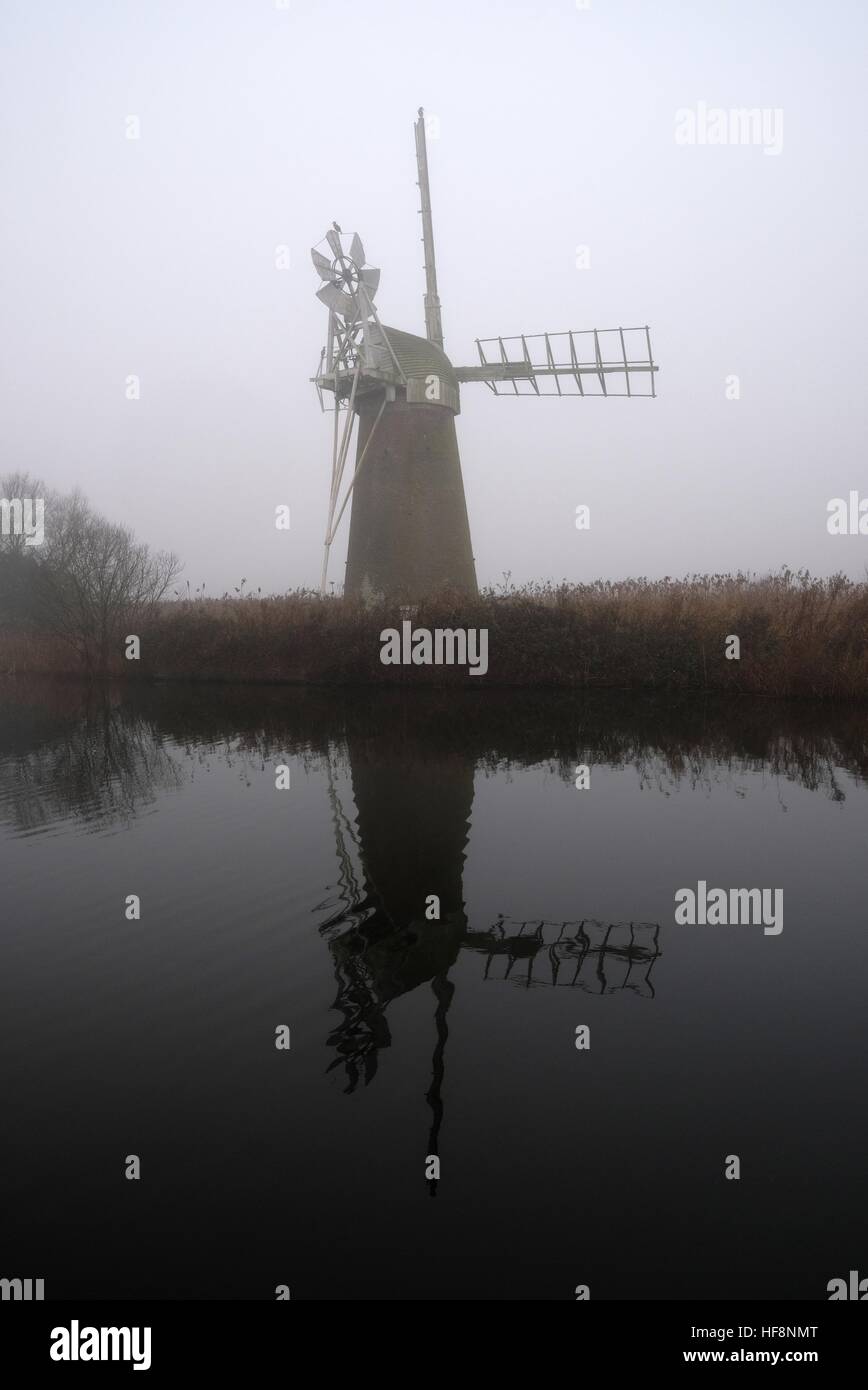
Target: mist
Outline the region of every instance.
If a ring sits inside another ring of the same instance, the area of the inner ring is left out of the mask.
[[[311,384],[328,323],[309,253],[334,220],[363,238],[369,262],[383,271],[376,304],[383,323],[422,334],[424,285],[412,121],[424,105],[445,349],[457,367],[476,362],[475,338],[649,324],[658,371],[656,400],[496,398],[483,384],[464,385],[458,432],[479,584],[803,566],[862,578],[868,558],[867,537],[829,535],[827,503],[868,485],[864,456],[865,126],[862,110],[867,19],[857,3],[640,4],[614,0],[408,5],[218,0],[49,4],[7,3],[3,10],[0,159],[5,205],[0,272],[5,310],[0,362],[4,467],[29,470],[62,492],[80,486],[97,508],[153,546],[178,552],[191,588],[275,592],[318,583],[328,499],[332,426]],[[684,112],[704,109],[780,112],[773,142],[683,143]],[[333,548],[330,578],[342,580],[348,517]],[[291,530],[275,529],[275,507],[291,507]],[[576,506],[590,507],[591,529],[575,529]]]

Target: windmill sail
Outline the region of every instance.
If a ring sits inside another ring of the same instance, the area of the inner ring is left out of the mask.
[[[655,375],[657,368],[653,361],[649,328],[599,329],[476,339],[480,363],[475,367],[455,368],[460,382],[482,381],[497,395],[656,396]]]

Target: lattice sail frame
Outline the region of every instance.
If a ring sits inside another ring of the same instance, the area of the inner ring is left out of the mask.
[[[476,340],[481,367],[458,369],[459,381],[481,380],[497,395],[656,397],[655,372],[648,325],[640,327],[584,330],[490,338]]]

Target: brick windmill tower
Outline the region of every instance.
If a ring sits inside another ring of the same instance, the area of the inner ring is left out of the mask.
[[[353,498],[344,593],[369,603],[383,598],[412,603],[446,589],[475,595],[477,586],[455,423],[462,383],[483,382],[496,395],[655,396],[654,366],[648,327],[548,333],[476,340],[478,365],[455,368],[444,351],[434,249],[424,115],[420,108],[415,128],[426,280],[424,338],[382,325],[374,303],[381,272],[367,263],[359,234],[345,235],[336,222],[311,255],[323,284],[316,294],[329,310],[328,334],[314,381],[324,410],[327,391],[333,395],[334,422],[331,483],[321,585],[325,592],[330,549],[345,509]],[[355,465],[341,499],[354,422],[358,419]]]

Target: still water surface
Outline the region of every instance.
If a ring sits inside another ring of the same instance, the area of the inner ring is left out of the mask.
[[[3,1276],[45,1277],[47,1297],[270,1298],[285,1283],[295,1299],[572,1299],[579,1283],[595,1298],[825,1298],[827,1281],[868,1264],[866,1233],[866,867],[868,724],[862,712],[748,701],[709,702],[460,692],[447,695],[166,686],[124,693],[17,680],[0,685],[0,882],[3,886],[0,1069],[6,1137],[2,1148]],[[784,928],[676,926],[674,892],[697,883],[784,889]],[[724,1178],[727,1155],[741,1157],[741,1180]],[[123,1176],[129,1154],[141,1157],[141,1181]],[[126,920],[128,895],[141,897],[141,921]],[[277,1026],[290,1027],[290,1051],[274,1048]],[[426,1179],[426,1155],[440,1157],[440,1181]],[[576,1027],[590,1026],[590,1050],[575,1049]],[[576,767],[589,765],[590,789],[576,790]],[[290,790],[275,790],[278,766],[290,767]],[[428,896],[440,898],[440,921],[425,919]]]

